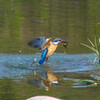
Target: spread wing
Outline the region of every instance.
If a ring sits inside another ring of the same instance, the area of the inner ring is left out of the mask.
[[[51,38],[39,37],[40,38],[36,38],[29,42],[28,45],[33,46],[31,47],[37,48],[41,50],[46,50],[44,49],[48,48],[49,45],[50,47],[52,39]]]

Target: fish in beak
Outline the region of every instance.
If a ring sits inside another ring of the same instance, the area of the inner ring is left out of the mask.
[[[64,40],[60,41],[62,42],[64,47],[67,48],[68,46],[68,41]]]

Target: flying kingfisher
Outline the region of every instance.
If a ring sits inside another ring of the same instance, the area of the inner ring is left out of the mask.
[[[37,38],[36,38],[29,42],[28,45],[32,46],[32,47],[40,49],[42,53],[41,58],[41,60],[39,62],[40,65],[44,64],[45,60],[47,62],[49,57],[51,56],[56,49],[60,43],[63,43],[63,46],[66,47],[68,46],[68,41],[63,40],[59,38],[57,38],[53,40],[51,39],[53,38],[39,37]]]

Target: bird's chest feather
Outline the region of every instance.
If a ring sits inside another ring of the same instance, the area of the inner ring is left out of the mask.
[[[51,56],[52,54],[56,49],[58,45],[52,45],[48,47],[48,52],[46,56],[47,57]]]

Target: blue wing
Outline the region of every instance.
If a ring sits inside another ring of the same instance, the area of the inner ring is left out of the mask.
[[[46,39],[45,37],[38,37],[40,38],[36,38],[28,43],[28,45],[33,46],[31,47],[42,49],[43,45],[44,43],[45,45]]]
[[[42,54],[41,56],[41,60],[39,62],[40,65],[44,64],[47,52],[48,52],[48,49],[45,49]]]

